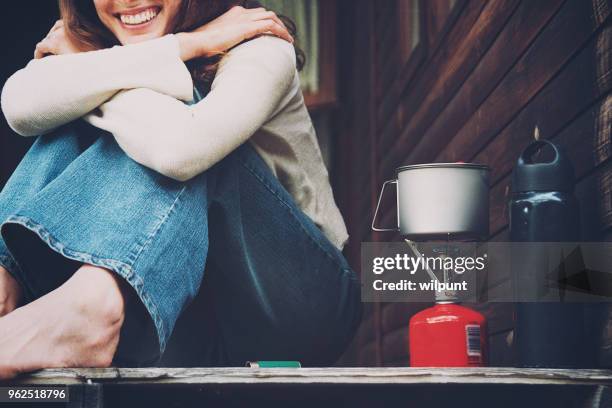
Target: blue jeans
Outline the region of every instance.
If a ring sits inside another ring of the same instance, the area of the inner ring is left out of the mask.
[[[168,365],[188,366],[243,365],[246,360],[299,360],[308,365],[326,365],[334,362],[350,340],[360,320],[361,308],[358,279],[340,252],[328,241],[317,226],[302,212],[249,143],[245,143],[212,168],[187,182],[174,181],[132,161],[119,147],[112,136],[79,120],[37,139],[0,194],[0,262],[23,287],[27,301],[34,300],[62,284],[84,263],[107,268],[125,279],[133,289],[127,300],[126,317],[114,363],[123,366]]]

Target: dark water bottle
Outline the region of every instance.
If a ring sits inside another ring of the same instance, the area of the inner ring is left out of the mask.
[[[574,171],[571,162],[560,146],[544,139],[532,143],[522,152],[512,173],[512,194],[510,204],[510,239],[514,242],[578,242],[580,233],[578,203],[574,195]],[[580,303],[563,303],[561,298],[555,301],[519,302],[515,303],[515,321],[514,342],[518,365],[525,367],[585,367],[591,364],[589,355],[593,352],[586,342],[584,315],[584,305]],[[514,292],[518,299],[537,299],[539,294],[545,293],[549,261],[541,246],[521,246],[520,250],[513,248],[512,261],[512,273]]]

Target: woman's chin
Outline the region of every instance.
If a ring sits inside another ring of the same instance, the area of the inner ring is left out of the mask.
[[[163,33],[153,32],[147,32],[149,33],[135,34],[125,35],[121,36],[120,41],[123,45],[134,44],[161,37]]]

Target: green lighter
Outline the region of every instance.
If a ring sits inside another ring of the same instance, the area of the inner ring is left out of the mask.
[[[252,362],[247,360],[246,367],[255,368],[301,368],[301,363],[298,361],[256,361]]]

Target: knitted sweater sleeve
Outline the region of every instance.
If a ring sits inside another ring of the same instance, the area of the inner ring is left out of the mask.
[[[10,127],[19,134],[25,136],[33,136],[46,133],[60,126],[83,116],[99,106],[121,90],[137,88],[145,88],[175,98],[188,101],[193,98],[193,83],[188,70],[180,57],[178,41],[174,35],[170,34],[160,38],[132,45],[118,46],[106,49],[82,53],[53,56],[33,60],[9,78],[2,89],[1,102],[2,110]]]
[[[173,97],[158,90],[146,87],[121,91],[99,107],[84,117],[89,123],[112,133],[120,146],[132,159],[162,174],[180,181],[188,180],[209,168],[243,143],[286,105],[291,98],[294,88],[298,89],[295,53],[290,43],[272,36],[262,36],[233,48],[222,59],[210,91],[206,97],[194,105],[187,105]]]

